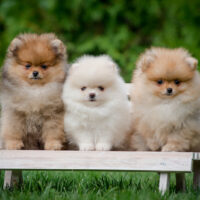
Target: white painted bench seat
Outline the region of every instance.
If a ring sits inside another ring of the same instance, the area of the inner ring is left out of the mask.
[[[21,150],[0,150],[0,169],[9,170],[21,169],[24,170],[90,170],[101,170],[134,171],[146,171],[169,172],[192,172],[192,163],[193,153],[159,152],[140,152],[110,151],[106,152],[90,151],[61,151]]]
[[[185,187],[184,173],[188,173],[195,172],[194,181],[195,187],[200,187],[200,174],[199,161],[200,155],[199,153],[185,152],[147,152],[107,151],[109,152],[89,151],[85,152],[81,151],[53,151],[31,150],[0,150],[0,170],[6,170],[4,183],[4,187],[11,187],[13,184],[22,180],[21,173],[22,170],[90,170],[113,171],[120,171],[159,172],[160,174],[159,190],[163,193],[169,188],[169,173],[174,172],[178,174],[176,176],[177,180],[177,187],[183,190]]]

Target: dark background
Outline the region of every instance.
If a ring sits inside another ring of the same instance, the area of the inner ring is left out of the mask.
[[[135,67],[135,62],[141,52],[146,48],[151,46],[180,47],[186,47],[195,57],[200,58],[200,0],[194,0],[186,1],[182,0],[124,0],[102,1],[94,0],[24,0],[0,0],[0,65],[2,65],[6,50],[10,42],[17,34],[27,32],[34,32],[38,33],[49,32],[53,32],[57,34],[60,39],[62,39],[67,46],[68,52],[68,56],[70,63],[83,54],[108,54],[119,64],[123,76],[127,82],[130,81],[133,68]]]

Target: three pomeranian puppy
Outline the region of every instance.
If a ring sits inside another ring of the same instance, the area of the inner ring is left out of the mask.
[[[137,67],[133,76],[133,88],[131,94],[133,105],[133,115],[135,130],[135,132],[132,137],[131,144],[132,149],[142,151],[146,150],[157,151],[200,151],[200,77],[197,68],[197,60],[190,55],[186,50],[182,49],[151,48],[141,55],[137,63]]]
[[[133,74],[131,90],[131,101],[128,100],[126,84],[120,76],[117,64],[108,56],[83,56],[71,65],[67,75],[66,47],[54,34],[23,34],[16,37],[9,46],[2,73],[1,84],[1,133],[4,149],[32,149],[61,150],[66,142],[75,146],[80,150],[86,151],[90,150],[105,151],[115,149],[147,151],[200,151],[200,76],[197,70],[198,61],[194,58],[184,49],[151,48],[141,55],[137,63],[137,67]]]
[[[130,116],[131,105],[128,100],[125,83],[119,75],[117,65],[107,56],[104,55],[100,56],[84,56],[78,59],[71,67],[69,71],[69,76],[64,85],[63,94],[63,98],[66,108],[66,112],[64,120],[64,125],[68,140],[72,143],[78,146],[78,150],[96,150],[98,151],[103,150],[105,151],[114,148],[118,148],[123,145],[130,130]]]
[[[62,89],[66,74],[66,52],[64,44],[53,34],[43,34],[39,35],[35,34],[23,34],[15,38],[11,43],[8,49],[6,59],[3,68],[1,83],[1,104],[2,108],[1,125],[1,133],[5,149],[35,149],[60,150],[65,139],[63,120],[64,114],[64,107],[61,97]]]

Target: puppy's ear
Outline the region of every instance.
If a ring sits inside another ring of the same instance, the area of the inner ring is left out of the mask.
[[[53,49],[53,51],[54,51],[56,55],[61,56],[63,56],[61,57],[65,56],[66,52],[66,48],[62,41],[58,39],[55,39],[51,41],[51,45]]]
[[[149,49],[151,50],[147,50],[144,54],[142,54],[137,62],[137,68],[141,68],[143,72],[147,70],[152,62],[154,61],[156,56],[155,53],[154,49]]]
[[[198,64],[198,60],[192,57],[187,57],[186,60],[187,64],[191,67],[192,70],[196,70]]]
[[[16,56],[17,54],[17,52],[20,47],[23,43],[23,42],[20,37],[18,37],[14,38],[11,42],[10,46],[8,48],[8,55],[11,56]]]
[[[79,65],[78,63],[75,63],[71,65],[69,69],[69,75],[80,66]]]
[[[110,62],[109,65],[110,68],[113,72],[118,73],[119,73],[119,67],[117,66],[118,65],[112,62]]]

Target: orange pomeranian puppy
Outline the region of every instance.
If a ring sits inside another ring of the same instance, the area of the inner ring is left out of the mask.
[[[7,56],[3,68],[1,84],[1,102],[2,108],[1,131],[3,140],[4,148],[9,149],[37,149],[60,150],[65,139],[63,124],[63,118],[64,110],[61,95],[63,84],[66,74],[66,54],[64,44],[53,34],[43,34],[39,35],[35,34],[23,34],[15,38],[11,43],[8,49]]]
[[[133,78],[133,87],[131,95],[134,109],[133,113],[135,122],[135,132],[132,137],[132,150],[171,151],[200,151],[200,76],[197,70],[197,60],[190,55],[187,51],[181,48],[177,49],[155,48],[151,48],[141,55],[137,63],[137,68],[134,73]]]

